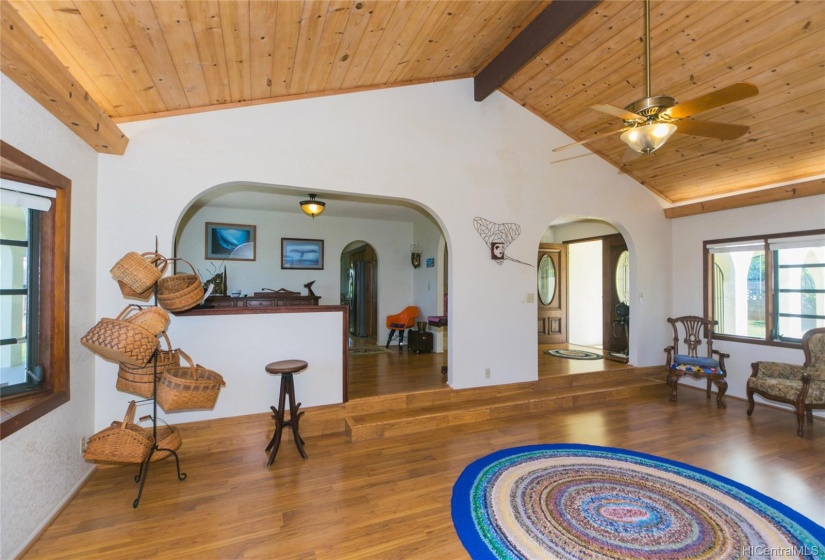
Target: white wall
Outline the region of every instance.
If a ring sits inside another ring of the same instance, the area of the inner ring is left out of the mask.
[[[673,298],[671,316],[703,315],[703,240],[720,239],[819,229],[825,226],[825,195],[811,197],[675,219],[672,225],[673,230],[672,243],[673,253],[677,258],[673,265],[672,280]],[[726,360],[729,388],[727,394],[745,399],[747,379],[751,373],[751,363],[758,361],[773,361],[800,364],[805,361],[802,350],[719,340],[713,348],[728,353],[732,356]],[[679,383],[702,384],[688,378]],[[766,402],[760,397],[756,396],[757,402]],[[814,414],[825,416],[820,410]]]
[[[157,234],[162,252],[170,250],[176,222],[190,201],[210,186],[239,181],[307,188],[315,192],[345,192],[415,200],[436,218],[450,243],[450,292],[449,383],[456,388],[526,381],[537,378],[535,304],[522,303],[524,293],[535,293],[535,267],[509,262],[497,266],[473,227],[473,217],[520,224],[521,236],[506,250],[510,257],[533,264],[536,248],[548,223],[563,215],[593,216],[608,221],[626,236],[637,273],[633,289],[646,293],[632,327],[631,342],[659,338],[669,302],[668,282],[662,282],[661,269],[669,270],[669,226],[651,193],[600,160],[551,164],[551,149],[569,140],[532,114],[497,93],[481,103],[473,102],[471,79],[295,101],[122,124],[131,141],[125,156],[101,156],[100,173],[98,279],[97,301],[100,313],[116,313],[123,302],[107,271],[126,251],[152,246]],[[659,352],[646,345],[630,349],[641,366],[660,362]],[[408,243],[397,257],[408,261]],[[484,368],[491,368],[492,379],[484,379]],[[112,419],[98,413],[98,424]]]
[[[69,355],[70,359],[70,401],[0,441],[0,482],[2,530],[0,534],[0,558],[13,558],[37,533],[93,467],[81,459],[79,448],[80,437],[92,434],[94,411],[94,367],[92,354],[79,344],[79,339],[95,320],[96,260],[96,218],[97,154],[93,150],[2,74],[0,78],[0,134],[4,141],[72,180],[71,210],[70,281]]]

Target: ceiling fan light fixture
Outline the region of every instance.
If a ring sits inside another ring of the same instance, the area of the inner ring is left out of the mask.
[[[621,140],[627,144],[629,148],[639,153],[649,154],[661,147],[670,137],[677,130],[677,126],[671,123],[667,123],[659,122],[633,128],[625,132],[620,136]]]
[[[309,194],[309,200],[304,200],[300,202],[300,206],[302,211],[313,218],[323,212],[325,208],[325,202],[316,200],[316,194]]]

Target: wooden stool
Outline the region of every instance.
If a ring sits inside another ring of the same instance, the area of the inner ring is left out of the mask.
[[[278,407],[270,406],[276,423],[274,435],[265,450],[271,452],[266,466],[270,466],[274,461],[279,448],[283,429],[287,427],[291,428],[296,445],[303,459],[308,458],[303,448],[303,441],[299,434],[299,419],[305,412],[298,412],[302,403],[295,404],[293,374],[299,373],[308,367],[308,362],[301,360],[284,360],[270,363],[265,368],[269,374],[281,375],[280,391]],[[290,416],[289,421],[284,421],[285,409],[285,398],[288,393],[289,398]]]

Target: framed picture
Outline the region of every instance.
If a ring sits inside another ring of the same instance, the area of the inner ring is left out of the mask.
[[[206,222],[205,226],[206,230],[205,237],[205,259],[256,261],[256,226],[250,225],[215,223]]]
[[[282,238],[281,241],[282,258],[281,269],[288,269],[319,270],[324,270],[324,241],[320,240],[306,239]]]

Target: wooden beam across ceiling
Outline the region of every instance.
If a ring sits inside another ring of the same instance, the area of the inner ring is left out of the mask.
[[[668,208],[664,210],[665,217],[670,219],[695,215],[780,201],[825,194],[825,177],[736,195]]]
[[[479,71],[474,80],[474,99],[478,102],[482,101],[498,88],[572,26],[583,16],[598,4],[601,0],[552,0],[549,5],[526,26],[501,52]]]
[[[124,154],[128,141],[127,137],[92,98],[10,4],[5,0],[0,3],[0,18],[2,22],[2,32],[0,36],[0,70],[76,134],[98,152],[119,155]]]

